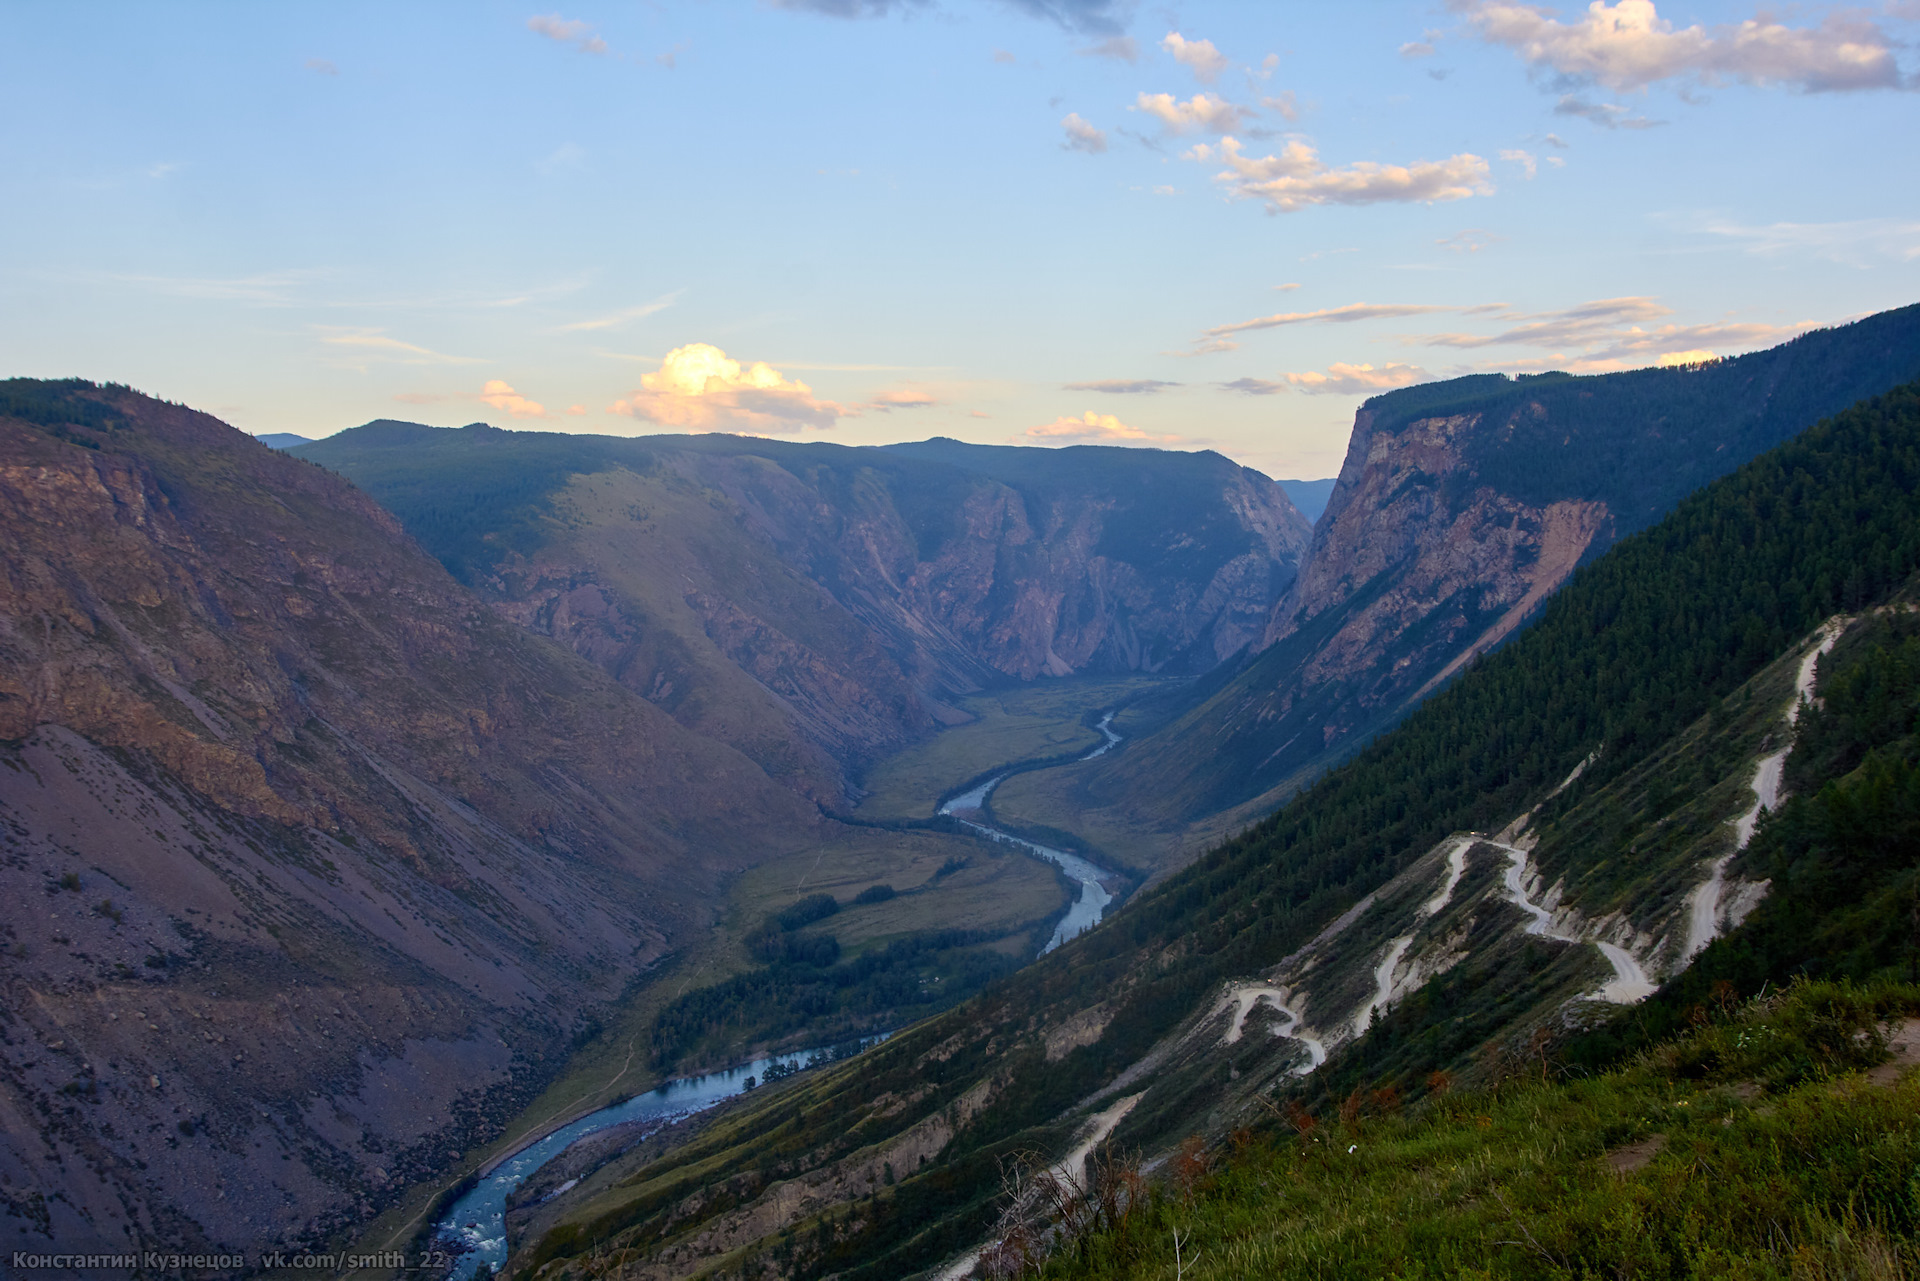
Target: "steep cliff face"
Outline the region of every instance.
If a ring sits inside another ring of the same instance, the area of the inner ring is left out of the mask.
[[[1391,393],[1361,407],[1342,471],[1295,580],[1263,626],[1260,653],[1236,676],[1154,735],[1064,776],[1031,820],[1071,828],[1077,815],[1097,811],[1097,825],[1225,832],[1256,817],[1515,632],[1578,567],[1618,539],[1649,525],[1686,494],[1844,406],[1920,374],[1920,307],[1910,307],[1715,365],[1584,377],[1480,375]],[[1170,859],[1192,845],[1169,842]]]
[[[272,451],[209,417],[114,389],[14,382],[0,408],[0,1154],[8,1248],[249,1247],[294,1242],[369,1213],[410,1180],[442,1167],[538,1089],[565,1054],[569,1033],[699,920],[726,875],[819,835],[819,814],[732,748],[698,737],[585,662],[497,616],[424,555],[389,515],[333,474]]]
[[[839,801],[847,772],[957,716],[947,700],[997,680],[1136,670],[1205,670],[1258,638],[1291,577],[1310,530],[1276,483],[1216,456],[1110,449],[990,449],[941,440],[874,450],[709,437],[593,438],[374,423],[298,451],[356,479],[513,620],[558,639],[691,727],[736,746],[776,777],[815,800]],[[486,504],[508,466],[517,478],[516,502]],[[490,511],[490,522],[446,526],[445,512]]]

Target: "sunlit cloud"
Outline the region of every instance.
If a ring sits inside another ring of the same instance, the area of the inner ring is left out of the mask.
[[[1024,433],[1025,438],[1031,440],[1053,440],[1076,443],[1168,443],[1183,440],[1182,436],[1153,434],[1123,423],[1118,417],[1088,411],[1079,417],[1063,416],[1050,423],[1029,428]]]
[[[1298,121],[1300,114],[1296,93],[1289,90],[1261,98],[1261,105],[1279,115],[1289,122]]]
[[[1240,142],[1228,135],[1215,146],[1200,144],[1186,154],[1191,160],[1224,162],[1228,167],[1215,176],[1235,197],[1261,200],[1270,213],[1294,212],[1311,205],[1444,202],[1493,193],[1488,163],[1476,154],[1462,153],[1437,162],[1419,161],[1407,166],[1360,162],[1338,170],[1321,163],[1316,150],[1300,140],[1289,141],[1280,153],[1258,158],[1243,155]]]
[[[1104,153],[1108,146],[1107,135],[1075,113],[1071,113],[1060,122],[1066,135],[1066,140],[1062,145],[1063,149],[1080,151],[1090,154]]]
[[[939,398],[927,392],[911,388],[884,390],[873,397],[867,407],[884,412],[928,408],[942,404]]]
[[[1434,375],[1416,365],[1389,362],[1377,368],[1369,363],[1352,364],[1334,361],[1325,373],[1310,371],[1284,374],[1284,378],[1289,385],[1309,394],[1367,395],[1433,380]]]
[[[1713,351],[1702,349],[1694,349],[1685,351],[1666,352],[1660,355],[1654,363],[1659,367],[1684,367],[1717,361],[1718,357]]]
[[[609,50],[606,42],[594,32],[591,24],[584,21],[564,19],[558,12],[529,18],[526,24],[529,30],[553,40],[573,45],[583,53],[604,54]]]
[[[1225,133],[1239,127],[1249,119],[1248,110],[1209,93],[1198,94],[1183,103],[1168,93],[1149,94],[1140,92],[1132,109],[1150,115],[1159,120],[1167,132],[1176,134],[1200,131]]]
[[[1646,296],[1630,296],[1597,300],[1557,311],[1505,316],[1501,319],[1519,322],[1496,334],[1482,335],[1452,333],[1421,336],[1419,341],[1429,345],[1464,348],[1512,344],[1551,347],[1588,347],[1619,332],[1621,327],[1656,320],[1671,314],[1671,309]]]
[[[1190,71],[1201,83],[1212,84],[1231,64],[1209,40],[1188,40],[1176,31],[1171,31],[1160,41],[1160,47]]]
[[[1787,85],[1809,93],[1900,87],[1903,81],[1893,53],[1894,41],[1870,19],[1856,12],[1829,14],[1815,27],[1789,27],[1764,14],[1735,24],[1678,28],[1659,16],[1652,0],[1593,1],[1577,21],[1561,23],[1547,10],[1503,0],[1455,0],[1469,24],[1485,42],[1513,49],[1530,68],[1563,78],[1628,91],[1670,81],[1703,84]]]
[[[320,342],[331,347],[345,349],[363,360],[374,360],[384,363],[417,364],[464,364],[479,363],[477,358],[458,356],[439,352],[389,336],[381,329],[322,327],[317,327],[320,334]]]
[[[504,380],[494,379],[485,382],[479,397],[481,401],[516,418],[539,418],[547,416],[544,406],[521,395]]]
[[[854,411],[833,402],[817,399],[805,383],[789,380],[762,361],[744,367],[712,344],[694,343],[670,350],[657,371],[641,376],[641,387],[609,407],[609,411],[649,422],[696,431],[736,431],[777,434],[832,427],[839,418],[853,416]]]
[[[675,291],[648,302],[634,306],[603,316],[573,322],[559,326],[559,332],[575,332],[607,330],[655,314],[672,306],[678,299],[683,291]]]
[[[1106,394],[1156,394],[1166,389],[1182,386],[1177,382],[1153,379],[1114,379],[1064,384],[1064,389],[1072,391],[1095,392]]]

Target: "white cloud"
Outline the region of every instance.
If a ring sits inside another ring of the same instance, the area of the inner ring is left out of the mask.
[[[1789,85],[1810,92],[1900,87],[1902,79],[1893,55],[1893,41],[1870,20],[1856,14],[1830,14],[1816,27],[1788,27],[1765,15],[1709,29],[1698,24],[1680,29],[1659,16],[1652,0],[1594,0],[1577,22],[1559,22],[1548,11],[1507,0],[1464,0],[1465,18],[1485,42],[1512,48],[1531,68],[1618,90],[1640,89],[1667,81],[1709,84]]]
[[[521,395],[505,381],[493,378],[485,383],[479,396],[481,401],[516,418],[541,418],[546,416],[544,406]]]
[[[1231,64],[1209,40],[1189,41],[1176,31],[1170,31],[1160,43],[1160,47],[1188,69],[1201,83],[1212,84]]]
[[[1402,57],[1413,59],[1431,57],[1436,53],[1436,48],[1432,43],[1425,41],[1403,43],[1398,51]]]
[[[438,352],[388,336],[381,329],[347,328],[319,326],[320,340],[325,345],[348,349],[363,359],[373,359],[388,363],[415,364],[465,364],[478,363],[476,358],[456,356]]]
[[[1156,435],[1125,424],[1115,416],[1088,411],[1079,417],[1063,416],[1050,423],[1027,429],[1023,436],[1028,439],[1107,443],[1175,442],[1184,438],[1177,435]]]
[[[658,371],[641,376],[642,387],[609,407],[608,411],[663,425],[699,431],[728,430],[761,433],[790,433],[808,428],[825,429],[855,412],[834,402],[816,399],[807,384],[789,380],[762,361],[745,367],[714,346],[695,342],[669,351]]]
[[[608,315],[574,322],[559,326],[559,332],[597,331],[618,327],[631,321],[655,314],[674,305],[682,291],[676,291],[649,302],[630,307]]]
[[[558,12],[529,18],[526,24],[529,30],[553,40],[572,44],[582,52],[603,55],[609,50],[606,42],[593,32],[592,25],[584,21],[564,19]]]
[[[1564,149],[1568,148],[1569,144],[1554,133],[1549,132],[1545,135],[1543,140],[1550,145],[1559,149]]]
[[[1289,282],[1271,287],[1276,292],[1292,292],[1298,290],[1302,285],[1298,282]]]
[[[1661,354],[1655,362],[1658,367],[1683,367],[1713,362],[1719,358],[1713,351],[1702,349],[1693,350],[1668,352]]]
[[[1197,130],[1223,133],[1239,127],[1249,116],[1247,110],[1209,93],[1198,94],[1183,104],[1169,93],[1150,94],[1140,92],[1132,109],[1151,115],[1160,120],[1169,133],[1191,133]]]
[[[1347,323],[1386,318],[1395,318],[1430,313],[1460,310],[1452,306],[1416,304],[1377,304],[1357,303],[1334,308],[1298,313],[1284,313],[1210,328],[1204,331],[1207,337],[1216,339],[1232,333],[1310,323]]]
[[[1098,154],[1107,151],[1107,135],[1075,113],[1071,113],[1060,122],[1068,138],[1062,145],[1063,149],[1083,151],[1089,154]]]
[[[1243,156],[1240,143],[1231,136],[1223,138],[1216,149],[1201,145],[1188,152],[1189,158],[1205,161],[1216,157],[1229,166],[1215,177],[1238,198],[1260,199],[1271,213],[1293,212],[1314,204],[1434,203],[1493,193],[1487,161],[1467,152],[1437,162],[1419,161],[1406,166],[1359,162],[1337,170],[1324,165],[1314,148],[1298,140],[1289,141],[1279,154],[1258,158]]]
[[[1536,176],[1537,170],[1537,163],[1535,157],[1530,153],[1522,149],[1505,149],[1498,152],[1501,160],[1520,164],[1523,166],[1526,178],[1530,180]]]

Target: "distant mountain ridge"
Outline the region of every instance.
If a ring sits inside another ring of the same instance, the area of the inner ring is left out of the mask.
[[[1191,824],[1214,838],[1254,819],[1521,627],[1574,570],[1619,539],[1653,522],[1688,493],[1843,407],[1920,375],[1920,305],[1802,336],[1777,348],[1701,366],[1595,375],[1475,376],[1409,388],[1370,399],[1358,412],[1345,463],[1292,586],[1275,608],[1243,671],[1149,738],[1048,782],[1032,776],[998,798],[1004,808],[1026,794],[1033,821],[1074,830],[1156,829],[1174,858],[1205,843],[1176,836]]]
[[[1058,450],[975,446],[945,439],[875,449],[710,436],[592,437],[498,431],[478,424],[453,431],[382,420],[297,448],[296,453],[342,472],[395,512],[417,538],[507,616],[572,648],[688,725],[732,743],[799,791],[837,807],[859,765],[957,716],[948,700],[991,684],[1087,672],[1207,670],[1257,639],[1291,580],[1311,529],[1275,483],[1218,455],[1084,446]]]

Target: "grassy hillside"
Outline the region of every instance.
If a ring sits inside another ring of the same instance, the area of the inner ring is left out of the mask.
[[[1517,1278],[1632,1277],[1713,1278],[1897,1277],[1920,1266],[1920,1216],[1912,1175],[1920,1163],[1920,1077],[1914,1074],[1920,986],[1810,983],[1754,1002],[1718,1007],[1695,1028],[1616,1071],[1575,1079],[1550,1060],[1524,1065],[1485,1092],[1441,1092],[1407,1111],[1391,1089],[1355,1092],[1334,1110],[1277,1112],[1263,1128],[1212,1148],[1187,1148],[1163,1183],[1147,1190],[1124,1155],[1100,1164],[1108,1195],[1066,1199],[1035,1216],[1034,1230],[995,1258],[1006,1276],[1214,1279],[1352,1276]]]

